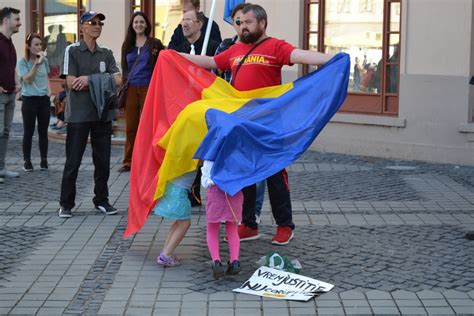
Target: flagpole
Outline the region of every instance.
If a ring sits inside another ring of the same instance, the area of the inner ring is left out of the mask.
[[[211,30],[213,22],[216,4],[216,0],[213,0],[210,11],[209,18],[207,26],[204,40],[201,52],[201,55],[206,55],[208,43],[209,41]]]

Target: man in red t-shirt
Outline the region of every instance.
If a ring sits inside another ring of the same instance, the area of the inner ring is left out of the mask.
[[[186,58],[200,66],[209,69],[232,70],[232,85],[237,89],[243,91],[272,86],[281,85],[281,66],[297,63],[302,64],[321,65],[331,59],[333,55],[299,49],[282,40],[270,38],[266,35],[267,15],[264,9],[258,5],[250,4],[243,8],[240,18],[240,43],[235,44],[227,50],[213,57],[182,54]],[[285,168],[267,179],[268,192],[273,215],[278,226],[276,233],[272,239],[272,244],[285,245],[293,238],[293,231],[295,227],[292,221],[292,212],[287,173]],[[258,225],[255,221],[255,199],[256,193],[255,184],[243,189],[244,194],[243,217],[242,223],[239,228],[240,241],[259,239]],[[256,46],[246,58],[238,70],[240,62],[254,46]]]

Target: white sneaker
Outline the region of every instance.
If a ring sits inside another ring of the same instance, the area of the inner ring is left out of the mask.
[[[17,172],[11,171],[7,169],[1,169],[0,172],[0,178],[12,178],[19,177],[19,173]]]
[[[255,215],[255,222],[258,224],[262,223],[261,222],[261,216],[259,215]]]

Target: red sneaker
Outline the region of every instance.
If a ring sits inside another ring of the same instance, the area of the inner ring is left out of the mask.
[[[293,231],[290,227],[286,227],[278,226],[277,229],[276,233],[272,239],[271,243],[273,244],[280,245],[284,245],[288,244],[290,240],[294,237]]]
[[[260,238],[260,235],[258,229],[252,229],[248,227],[243,224],[242,223],[239,227],[238,231],[239,233],[240,241],[244,241],[253,240]]]

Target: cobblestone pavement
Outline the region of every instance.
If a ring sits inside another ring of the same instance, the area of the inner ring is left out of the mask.
[[[156,264],[156,257],[163,244],[170,222],[151,215],[144,228],[135,237],[123,240],[122,235],[126,225],[129,175],[117,173],[123,148],[115,145],[112,151],[113,163],[109,184],[111,201],[120,211],[118,215],[106,217],[93,211],[93,168],[90,151],[86,152],[78,181],[78,197],[73,219],[63,220],[56,215],[64,157],[64,144],[50,142],[50,170],[22,173],[19,179],[7,179],[0,186],[0,314],[29,314],[193,315],[474,315],[474,242],[463,238],[465,231],[474,230],[474,167],[434,164],[411,161],[398,161],[309,151],[288,169],[294,210],[295,238],[288,246],[274,246],[269,243],[275,228],[267,199],[262,212],[261,239],[241,244],[242,274],[214,282],[210,272],[210,261],[205,242],[205,217],[203,209],[195,208],[193,212],[193,225],[177,252],[184,262],[181,267],[164,269]],[[230,291],[249,277],[257,267],[258,258],[273,250],[302,262],[302,274],[334,284],[332,291],[308,302],[281,301],[234,293]],[[21,171],[21,137],[13,136],[8,155],[8,165],[11,169]],[[227,259],[227,244],[221,246],[223,260]],[[14,135],[21,135],[21,126],[15,124]],[[39,156],[35,140],[32,157]]]

